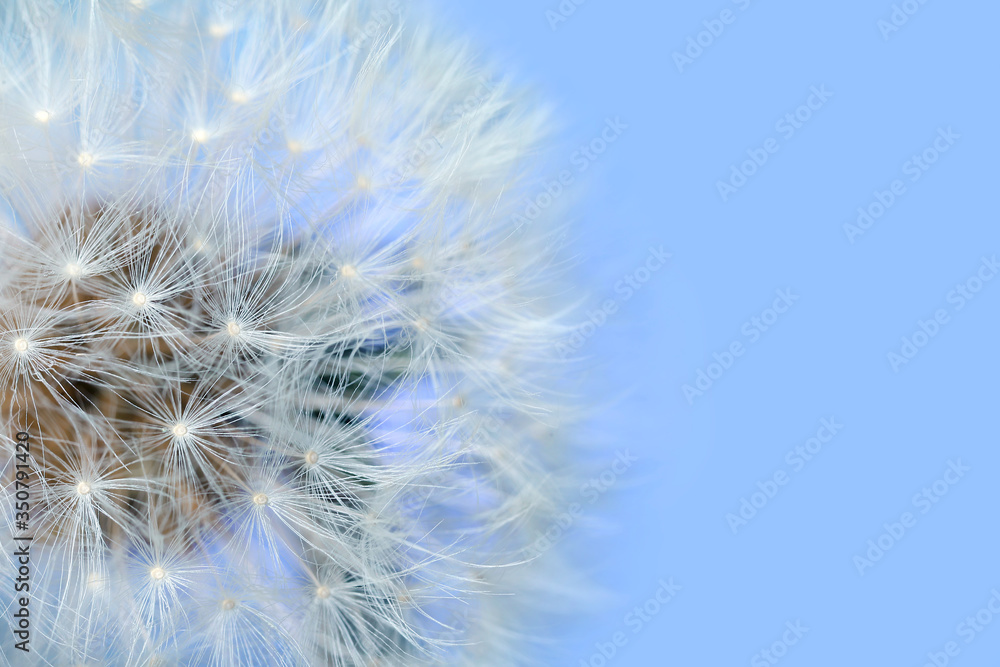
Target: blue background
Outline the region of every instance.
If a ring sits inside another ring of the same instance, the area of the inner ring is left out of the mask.
[[[924,665],[951,640],[960,650],[947,664],[971,667],[1000,664],[1000,616],[966,642],[958,624],[986,606],[999,582],[997,498],[1000,457],[997,453],[1000,280],[992,280],[959,311],[948,293],[977,274],[983,258],[999,254],[997,90],[999,3],[927,1],[896,31],[884,35],[877,22],[890,20],[894,3],[697,0],[668,3],[589,0],[553,29],[545,15],[559,0],[508,0],[502,3],[437,0],[451,23],[556,102],[568,159],[576,147],[598,136],[607,117],[619,117],[630,126],[578,179],[574,249],[587,259],[576,269],[593,309],[612,298],[619,307],[579,350],[595,362],[589,386],[612,405],[589,428],[608,453],[627,448],[639,459],[586,514],[607,524],[595,539],[574,542],[584,564],[611,594],[569,629],[553,630],[562,666],[767,665],[757,653],[781,639],[789,621],[809,629],[780,660],[780,665]],[[851,244],[843,227],[898,178],[907,188],[882,217]],[[716,184],[771,137],[780,148],[724,203]],[[735,535],[725,518],[779,470],[790,479]],[[690,404],[681,389],[736,340],[746,352]],[[897,373],[887,357],[941,308],[950,319]],[[726,8],[736,19],[680,72],[672,57]],[[854,560],[906,511],[917,522],[861,575]],[[815,435],[822,419],[833,417],[844,428],[797,473],[785,455]],[[673,258],[629,299],[613,288],[662,244]],[[753,343],[741,328],[771,305],[778,289],[788,289],[800,299]],[[624,616],[656,594],[660,579],[671,579],[683,589],[635,633]],[[914,183],[903,165],[932,145],[939,128],[951,128],[960,138]],[[924,515],[912,497],[942,478],[951,459],[970,470]],[[834,93],[789,139],[775,123],[807,101],[812,85]],[[620,631],[628,641],[603,663],[595,643],[608,643]]]

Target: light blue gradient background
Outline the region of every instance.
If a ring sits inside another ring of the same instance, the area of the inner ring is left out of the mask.
[[[553,32],[544,16],[559,0],[510,0],[502,3],[437,0],[454,24],[556,101],[570,147],[596,137],[607,117],[619,116],[631,126],[581,180],[577,249],[589,258],[580,268],[595,307],[614,294],[614,283],[644,262],[650,244],[664,244],[674,258],[590,338],[580,353],[603,360],[591,386],[619,402],[593,426],[597,437],[613,436],[642,460],[618,481],[598,512],[614,524],[584,558],[614,595],[569,633],[552,631],[565,665],[577,667],[620,630],[629,640],[607,664],[625,667],[750,665],[754,655],[780,638],[787,621],[799,620],[809,630],[778,665],[923,665],[950,640],[962,649],[948,664],[971,667],[1000,665],[1000,616],[967,645],[955,628],[1000,589],[998,402],[1000,280],[992,281],[958,313],[945,297],[956,284],[974,275],[983,256],[1000,255],[998,220],[998,3],[929,1],[886,41],[876,25],[891,14],[893,2],[754,0],[744,12],[728,0],[668,2],[589,0]],[[775,132],[775,121],[805,101],[811,86],[825,85],[835,95],[725,204],[714,184]],[[834,416],[845,428],[735,536],[724,518],[777,470],[791,471],[784,455],[815,433],[821,418]],[[748,343],[740,327],[770,304],[779,288],[790,288],[801,299],[692,406],[680,389],[735,339]],[[841,227],[896,177],[905,180],[908,192],[852,246]],[[885,356],[939,308],[947,308],[952,318],[910,364],[894,374]],[[862,577],[851,560],[906,510],[917,515],[917,524]],[[737,19],[681,74],[670,56],[728,6]],[[916,184],[901,173],[904,162],[931,144],[939,127],[950,127],[962,137]],[[684,590],[635,635],[622,619],[671,576]],[[972,470],[925,516],[910,500],[958,458]]]

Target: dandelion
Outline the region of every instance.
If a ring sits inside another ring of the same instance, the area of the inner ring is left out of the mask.
[[[33,536],[30,655],[4,643],[5,664],[216,665],[333,665],[338,667],[520,664],[533,654],[530,610],[554,581],[534,548],[562,508],[566,446],[556,437],[569,410],[554,381],[562,371],[549,352],[565,331],[554,295],[552,225],[541,216],[528,226],[512,222],[534,186],[533,158],[543,146],[547,117],[530,100],[487,76],[463,47],[449,44],[428,28],[403,26],[394,1],[387,8],[362,0],[144,0],[118,3],[75,0],[39,23],[26,2],[0,6],[0,402],[5,457],[12,458],[14,432],[31,434],[30,510],[26,530]],[[12,523],[16,504],[15,466],[4,460],[2,513]],[[8,582],[17,571],[9,555],[0,565]],[[0,601],[15,606],[12,585],[1,588]]]

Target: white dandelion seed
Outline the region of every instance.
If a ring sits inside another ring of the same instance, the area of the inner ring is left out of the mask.
[[[244,89],[240,88],[231,89],[228,96],[230,101],[236,104],[246,104],[250,99],[250,97]]]
[[[0,258],[0,396],[5,424],[30,433],[33,466],[32,650],[38,664],[348,666],[510,665],[532,656],[537,626],[528,610],[544,601],[563,565],[546,566],[536,547],[555,524],[572,481],[562,429],[571,410],[557,384],[565,370],[551,353],[566,330],[552,269],[559,221],[555,205],[526,222],[522,202],[534,196],[548,122],[538,105],[426,27],[400,20],[397,3],[362,0],[132,0],[120,3],[68,0],[41,23],[30,1],[0,6],[0,226],[6,250]],[[9,517],[18,499],[10,477],[1,490]],[[7,664],[24,658],[9,640],[0,650]],[[0,602],[14,608],[13,587],[5,587]],[[13,560],[0,563],[11,581]]]

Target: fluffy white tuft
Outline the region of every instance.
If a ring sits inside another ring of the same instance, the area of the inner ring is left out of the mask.
[[[0,651],[12,665],[334,665],[338,667],[523,664],[529,658],[527,610],[553,575],[537,568],[538,545],[561,507],[563,448],[556,434],[567,408],[552,387],[560,370],[551,351],[565,329],[549,300],[552,243],[539,218],[527,226],[515,215],[532,186],[532,165],[544,138],[546,114],[471,63],[467,50],[433,39],[429,29],[403,27],[397,6],[347,0],[138,0],[71,2],[17,0],[0,6],[0,235],[0,395],[4,404],[2,582],[16,577],[13,536],[32,534],[31,653],[16,651],[9,636]],[[29,432],[32,469],[29,530],[15,526],[15,431]],[[8,611],[17,605],[12,583],[0,593]]]

